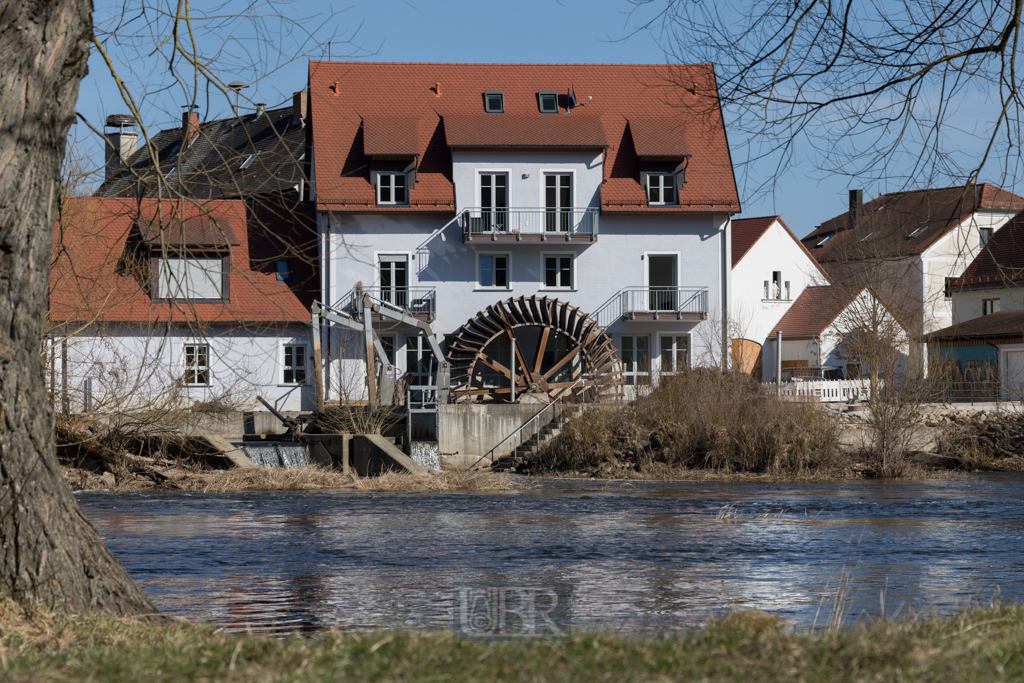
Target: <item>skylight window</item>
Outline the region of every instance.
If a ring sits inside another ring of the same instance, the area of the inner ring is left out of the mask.
[[[250,166],[257,156],[259,152],[250,155],[240,166],[239,170],[246,170]]]
[[[488,113],[496,113],[500,114],[504,113],[503,91],[489,91],[484,93],[484,97],[485,111]]]
[[[835,235],[829,235],[816,244],[816,247],[820,247],[822,246],[831,240],[834,236]]]
[[[873,237],[875,233],[873,232],[870,233],[860,240],[861,242],[865,242],[869,240]]]
[[[921,233],[927,228],[927,225],[918,228],[913,231],[908,235],[908,239],[911,238],[918,236]]]
[[[557,114],[558,112],[557,93],[553,91],[542,91],[538,93],[538,99],[539,111],[542,113],[550,113]]]
[[[169,179],[171,176],[175,174],[177,169],[176,166],[172,167],[171,171],[165,176],[165,180]]]

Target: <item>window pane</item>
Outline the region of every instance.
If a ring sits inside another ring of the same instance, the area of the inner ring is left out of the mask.
[[[645,372],[649,371],[649,338],[644,336],[638,336],[636,339],[636,348],[637,368],[638,372]]]
[[[494,257],[495,285],[499,287],[508,287],[507,257]]]
[[[394,203],[406,203],[405,179],[405,175],[394,176],[395,181],[394,196]]]
[[[489,287],[494,285],[492,265],[493,261],[492,257],[488,256],[480,256],[480,286]]]
[[[661,347],[661,372],[676,372],[675,355],[673,345],[674,338],[671,336],[662,336],[660,341]]]
[[[675,203],[674,194],[674,176],[663,176],[662,178],[664,187],[663,194],[663,201],[667,204]]]
[[[505,176],[496,176],[495,201],[495,208],[507,208],[508,205],[507,200],[507,193],[505,183]]]
[[[380,203],[391,203],[392,197],[390,185],[386,183],[387,176],[380,176]]]
[[[648,176],[648,198],[650,203],[660,203],[660,189],[658,185],[658,176],[650,175],[652,176]]]
[[[545,260],[545,286],[550,287],[554,287],[558,286],[557,281],[557,276],[556,259],[548,256]]]
[[[572,287],[572,261],[571,257],[562,257],[560,260],[561,264],[560,269],[561,271],[560,286],[570,288]]]

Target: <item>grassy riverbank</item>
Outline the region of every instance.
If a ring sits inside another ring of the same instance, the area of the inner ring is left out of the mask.
[[[878,622],[862,627],[815,634],[793,633],[780,620],[757,612],[735,613],[694,632],[654,638],[578,633],[565,641],[489,643],[457,640],[451,634],[415,632],[330,633],[312,638],[276,639],[228,635],[207,627],[175,622],[139,622],[93,614],[67,618],[42,611],[29,614],[0,597],[0,677],[8,681],[161,681],[194,680],[240,681],[516,681],[652,681],[656,680],[831,681],[893,680],[906,681],[1000,681],[1024,679],[1024,608],[1014,606],[966,612],[951,619],[933,619],[914,622]]]
[[[510,490],[523,487],[506,474],[492,472],[455,470],[431,473],[428,477],[394,472],[373,478],[356,478],[338,471],[310,465],[293,469],[256,467],[217,471],[201,468],[181,468],[167,472],[167,476],[160,482],[128,472],[98,474],[87,470],[64,468],[65,477],[73,490],[106,490],[119,493],[130,492],[183,491],[210,493],[269,491],[298,492],[341,490],[368,492],[426,492],[435,493],[450,492]]]

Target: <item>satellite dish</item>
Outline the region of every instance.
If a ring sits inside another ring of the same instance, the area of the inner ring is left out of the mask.
[[[236,92],[236,93],[242,89],[250,87],[244,81],[236,80],[228,84],[228,88]]]

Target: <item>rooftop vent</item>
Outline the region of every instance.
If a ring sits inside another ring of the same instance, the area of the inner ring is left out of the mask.
[[[503,91],[489,91],[484,93],[484,97],[485,111],[488,113],[504,113]]]

